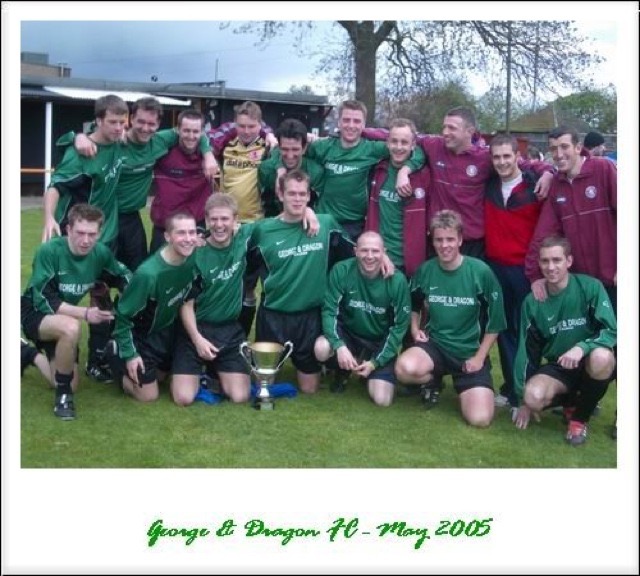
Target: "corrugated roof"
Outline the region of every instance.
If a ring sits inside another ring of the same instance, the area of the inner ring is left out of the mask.
[[[130,102],[135,102],[141,98],[150,97],[154,97],[163,104],[167,105],[182,106],[191,106],[191,100],[180,100],[163,96],[152,96],[151,94],[142,92],[101,90],[65,87],[53,86],[43,86],[44,90],[73,99],[95,100],[108,94],[112,94],[118,96],[124,100]]]
[[[229,88],[224,85],[212,85],[207,83],[169,84],[143,82],[126,82],[111,80],[74,78],[68,77],[53,77],[22,75],[21,80],[22,95],[26,95],[25,91],[45,86],[56,89],[69,88],[88,90],[99,90],[105,93],[132,92],[141,92],[173,98],[217,98],[229,100],[249,100],[271,102],[277,102],[310,106],[328,106],[328,96],[320,95],[296,94],[237,89]]]

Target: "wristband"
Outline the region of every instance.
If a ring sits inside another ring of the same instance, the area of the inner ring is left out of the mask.
[[[85,311],[85,313],[84,318],[87,323],[88,321],[88,317],[89,309],[91,308],[87,307]]]

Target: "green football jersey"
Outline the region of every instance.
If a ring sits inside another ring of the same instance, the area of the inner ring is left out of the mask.
[[[116,305],[116,320],[113,335],[118,343],[120,357],[128,360],[138,355],[134,344],[134,334],[140,338],[158,332],[174,323],[180,308],[191,288],[195,271],[195,259],[193,254],[181,265],[171,265],[161,257],[162,249],[145,260],[134,273],[130,283]]]
[[[317,204],[317,211],[333,215],[339,223],[365,220],[368,201],[368,189],[369,171],[381,160],[390,156],[385,142],[361,139],[356,146],[344,149],[339,138],[327,138],[311,143],[307,149],[307,156],[322,165],[325,171],[325,182]],[[423,166],[425,158],[421,149],[417,146],[407,164],[414,171]]]
[[[478,350],[485,333],[497,334],[506,328],[501,287],[497,279],[487,264],[476,258],[464,256],[461,265],[455,270],[444,270],[436,257],[425,262],[419,267],[411,281],[411,288],[413,311],[420,311],[424,302],[428,308],[426,330],[429,338],[458,360],[466,360],[475,355]]]
[[[197,249],[195,255],[196,276],[194,282],[194,288],[187,299],[195,298],[196,320],[218,324],[238,320],[242,308],[243,288],[243,278],[247,265],[248,244],[252,233],[253,223],[245,223],[240,228],[227,247],[221,248],[215,247],[208,243],[204,246]]]
[[[62,302],[77,305],[99,279],[109,285],[122,290],[131,278],[131,273],[124,265],[116,260],[113,254],[105,244],[97,243],[92,251],[84,257],[71,253],[67,237],[56,237],[38,247],[33,260],[33,273],[24,294],[30,298],[35,308],[43,314],[55,314]]]
[[[88,203],[101,209],[104,214],[104,221],[102,226],[100,242],[108,243],[115,239],[118,231],[117,218],[118,211],[116,191],[125,156],[122,145],[117,143],[107,145],[97,144],[97,154],[93,157],[86,157],[79,155],[73,147],[67,148],[62,161],[57,167],[52,176],[50,186],[56,188],[60,195],[54,217],[59,224],[65,225],[68,213],[73,205],[81,203]]]
[[[322,311],[323,332],[334,350],[345,344],[338,332],[338,320],[351,333],[364,339],[376,342],[385,340],[381,350],[373,360],[376,366],[384,366],[396,357],[399,352],[410,321],[410,300],[407,280],[402,273],[396,272],[389,278],[378,277],[370,279],[365,276],[359,270],[356,257],[335,264],[330,273],[328,289]]]
[[[560,356],[575,346],[581,347],[586,357],[593,349],[600,347],[613,349],[617,342],[617,322],[610,300],[604,287],[600,281],[590,276],[579,274],[571,274],[566,288],[557,294],[549,294],[545,301],[537,301],[530,293],[525,299],[522,306],[518,349],[514,364],[514,387],[518,397],[522,398],[525,382],[531,367],[538,366],[543,358],[549,362],[556,362]]]
[[[321,306],[324,299],[332,252],[353,255],[353,245],[332,216],[325,214],[317,214],[321,229],[317,236],[309,237],[303,227],[301,222],[289,223],[276,218],[267,219],[256,223],[251,243],[257,250],[266,267],[266,276],[263,280],[263,294],[262,305],[269,309],[281,312],[299,312]]]

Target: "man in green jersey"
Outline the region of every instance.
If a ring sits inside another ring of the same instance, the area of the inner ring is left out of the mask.
[[[617,324],[611,301],[603,284],[592,276],[569,273],[573,260],[569,241],[565,238],[550,236],[542,241],[539,251],[539,265],[546,282],[547,300],[539,301],[530,293],[524,300],[521,316],[519,342],[514,368],[514,387],[521,404],[515,419],[516,426],[521,429],[527,428],[531,415],[537,416],[544,409],[553,405],[563,405],[565,418],[568,423],[566,439],[573,446],[582,445],[586,440],[588,422],[600,400],[605,394],[612,379],[615,366],[614,350],[617,340]],[[542,357],[548,361],[531,376],[531,366],[538,366]]]
[[[68,147],[63,158],[53,174],[50,186],[44,194],[44,224],[42,240],[46,241],[66,230],[69,211],[74,204],[87,203],[100,208],[104,216],[100,238],[100,242],[115,250],[118,231],[116,190],[123,165],[123,152],[121,142],[128,116],[128,106],[120,97],[110,94],[97,99],[95,103],[96,130],[90,135],[91,143],[95,148],[95,154],[90,157],[81,156],[72,146]],[[110,327],[108,323],[89,325],[88,356],[86,370],[87,375],[100,382],[109,382],[111,377],[103,363],[102,357],[108,340]],[[107,310],[111,304],[106,287],[98,283],[92,289],[93,304]],[[99,300],[97,295],[108,296]]]
[[[193,281],[194,269],[192,256],[197,240],[197,231],[194,217],[185,213],[176,213],[167,219],[165,237],[167,244],[148,258],[134,273],[130,283],[116,306],[116,319],[113,337],[117,346],[109,351],[112,368],[126,393],[143,402],[155,401],[158,397],[159,391],[158,383],[171,369],[174,353],[174,322]]]
[[[483,261],[460,253],[463,236],[463,227],[459,214],[451,210],[443,210],[436,213],[430,224],[430,232],[437,257],[427,261],[420,266],[411,280],[412,311],[411,332],[414,342],[396,361],[396,374],[401,382],[407,384],[432,384],[424,387],[426,407],[436,404],[443,375],[451,373],[455,390],[459,394],[462,417],[471,425],[479,427],[490,426],[494,413],[494,401],[489,352],[500,331],[506,328],[501,290],[497,278]],[[426,326],[420,327],[421,312],[426,305],[427,314]]]
[[[290,340],[293,344],[292,361],[297,370],[298,384],[304,393],[313,393],[317,391],[320,380],[320,366],[314,354],[315,339],[322,333],[320,311],[325,294],[329,269],[332,263],[353,256],[353,244],[343,232],[333,217],[327,214],[318,214],[320,229],[317,237],[309,238],[303,226],[303,221],[310,196],[308,175],[300,170],[293,170],[283,177],[282,189],[277,191],[284,211],[280,216],[258,222],[252,236],[252,267],[264,269],[262,298],[256,321],[256,340],[283,343]]]
[[[73,205],[79,203],[88,203],[101,209],[104,217],[100,241],[108,245],[113,244],[117,236],[117,205],[115,191],[123,165],[123,155],[120,143],[128,120],[128,105],[119,97],[111,94],[97,99],[95,103],[96,130],[89,136],[96,153],[90,157],[81,156],[72,146],[66,149],[63,159],[56,168],[49,187],[44,193],[44,222],[42,241],[47,241],[66,228],[68,212]]]
[[[239,353],[239,346],[247,338],[239,321],[242,306],[243,278],[246,268],[247,247],[253,227],[251,223],[243,224],[235,234],[238,212],[237,202],[231,195],[216,193],[209,197],[205,206],[205,219],[209,234],[206,244],[195,251],[195,278],[192,289],[180,311],[182,323],[178,323],[176,349],[171,387],[174,400],[178,405],[190,405],[198,392],[202,363],[216,370],[224,393],[234,402],[246,402],[250,396],[250,381],[246,364]]]
[[[365,232],[358,239],[355,251],[355,257],[338,263],[332,269],[329,276],[329,284],[322,310],[322,321],[323,335],[315,341],[315,356],[321,363],[329,360],[331,368],[353,373],[367,380],[369,395],[376,405],[389,406],[393,401],[395,380],[394,363],[409,325],[410,305],[407,280],[399,270],[385,279],[382,274],[382,261],[385,250],[382,238],[377,232]],[[334,386],[331,391],[340,392],[344,388]]]
[[[363,139],[362,135],[367,115],[366,105],[356,100],[346,100],[339,106],[338,115],[339,138],[329,138],[317,140],[311,143],[307,150],[307,156],[324,167],[325,173],[325,182],[317,204],[317,211],[333,215],[354,242],[363,230],[368,202],[368,181],[370,169],[383,159],[389,158],[389,152],[386,143]],[[399,170],[395,190],[407,195],[412,194],[412,188],[408,178],[409,173],[424,166],[424,154],[421,149],[417,148],[403,167]]]
[[[276,194],[276,188],[281,185],[282,177],[288,172],[295,169],[300,169],[309,175],[311,199],[309,206],[314,207],[317,198],[323,187],[324,179],[324,170],[322,166],[304,155],[307,149],[307,128],[302,122],[296,119],[288,118],[281,123],[276,131],[276,137],[278,141],[278,147],[271,151],[269,158],[261,162],[258,168],[258,176],[262,201],[266,216],[277,216],[281,211],[281,206]]]
[[[50,370],[55,392],[54,414],[64,420],[75,419],[75,409],[73,395],[78,386],[77,350],[81,332],[80,321],[84,320],[90,325],[107,324],[112,320],[113,314],[93,306],[85,307],[77,305],[97,281],[103,281],[122,290],[129,279],[130,273],[126,267],[117,261],[106,245],[98,242],[104,215],[99,208],[85,204],[75,204],[67,214],[67,236],[50,239],[38,247],[34,258],[32,276],[21,300],[21,321],[25,335],[45,351],[50,364]]]

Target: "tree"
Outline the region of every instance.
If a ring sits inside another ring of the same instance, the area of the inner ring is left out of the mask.
[[[361,100],[369,111],[369,118],[374,117],[376,105],[376,55],[379,47],[390,35],[396,26],[395,22],[385,21],[377,25],[371,21],[338,21],[337,23],[346,31],[353,47],[353,56],[355,77],[356,99]]]
[[[532,93],[534,104],[540,91],[555,94],[563,87],[584,88],[589,66],[602,60],[599,56],[583,50],[585,39],[579,35],[574,23],[565,21],[470,21],[450,23],[454,34],[454,43],[459,60],[470,54],[469,47],[479,40],[487,50],[472,51],[469,64],[472,69],[489,70],[498,62],[504,68],[506,76],[506,108],[505,127],[509,129],[511,114],[511,77],[519,85],[520,93]]]
[[[311,86],[304,84],[306,85],[291,85],[288,90],[288,93],[292,94],[305,95],[313,95],[315,94]]]
[[[479,131],[483,133],[493,133],[497,131],[505,130],[506,106],[505,94],[501,85],[496,84],[476,100],[476,116]],[[525,106],[516,98],[511,102],[511,113],[513,117],[517,117],[523,114],[525,110]]]
[[[605,133],[617,133],[617,94],[614,87],[610,85],[609,87],[603,90],[588,90],[575,93],[565,97],[558,98],[556,101],[556,106],[563,111],[572,115],[582,120],[591,126],[595,130]]]
[[[377,80],[379,74],[386,94],[396,96],[417,91],[427,92],[438,84],[469,72],[492,74],[501,68],[512,75],[516,92],[534,93],[534,99],[541,90],[556,94],[559,88],[580,85],[582,73],[601,58],[582,50],[584,40],[571,22],[561,21],[528,22],[464,21],[337,21],[333,24],[346,35],[346,44],[340,41],[335,49],[327,48],[321,66],[324,71],[334,71],[340,81],[355,84],[355,97],[365,103],[370,111],[369,119],[374,118]],[[264,45],[277,35],[293,30],[292,44],[299,48],[315,22],[265,21],[244,23],[233,30],[239,33],[259,33],[258,45]],[[222,23],[224,28],[236,23]]]
[[[428,93],[418,92],[398,100],[393,94],[387,93],[381,96],[379,110],[383,111],[376,119],[382,124],[387,124],[393,118],[400,117],[412,120],[420,133],[437,134],[441,132],[443,119],[449,109],[460,106],[475,108],[475,101],[464,82],[459,79],[433,87]]]
[[[369,110],[369,118],[373,117],[375,111],[376,79],[376,56],[378,48],[390,35],[395,27],[395,22],[389,20],[378,24],[371,21],[338,21],[334,23],[345,31],[348,37],[351,49],[347,51],[348,59],[353,62],[353,66],[345,66],[344,51],[335,52],[331,54],[331,67],[338,67],[343,75],[350,77],[352,71],[355,78],[355,97],[363,102]],[[294,30],[294,45],[301,45],[306,32],[313,28],[314,22],[301,21],[289,23],[282,21],[261,21],[244,23],[233,30],[239,33],[259,33],[258,45],[263,46],[277,35],[285,32],[290,23]],[[221,23],[222,29],[227,27],[232,23]]]

